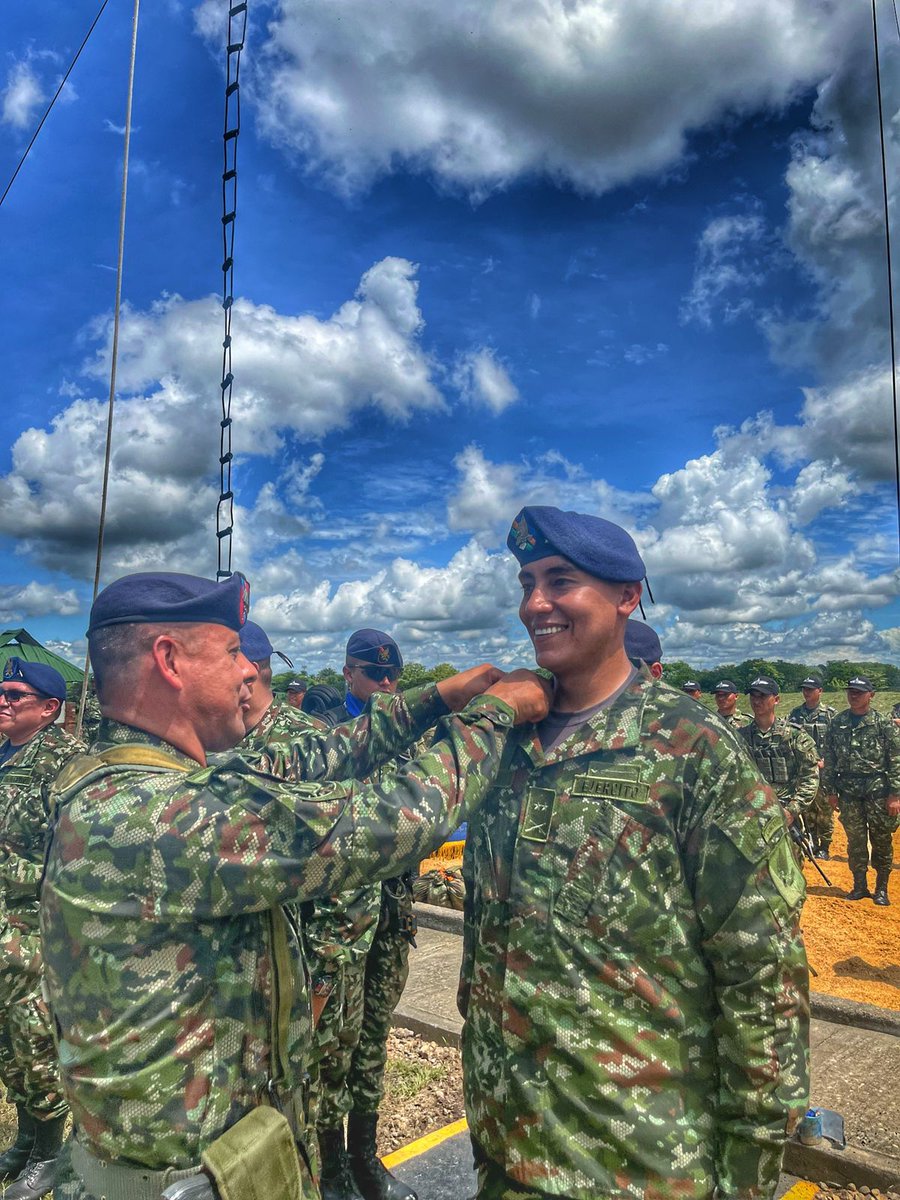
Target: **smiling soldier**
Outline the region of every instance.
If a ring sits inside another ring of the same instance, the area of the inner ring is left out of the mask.
[[[791,853],[782,809],[730,729],[628,659],[623,643],[627,618],[638,604],[645,567],[629,534],[606,520],[546,507],[527,507],[514,520],[507,544],[521,565],[521,618],[534,645],[537,663],[556,677],[555,699],[547,719],[513,733],[483,810],[471,819],[464,863],[467,891],[460,1001],[466,1105],[479,1177],[478,1200],[595,1200],[599,1197],[772,1197],[777,1184],[783,1146],[807,1102],[808,973],[798,921],[805,885]]]

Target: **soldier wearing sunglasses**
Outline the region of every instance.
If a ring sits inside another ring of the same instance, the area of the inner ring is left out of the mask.
[[[66,698],[65,680],[52,666],[12,657],[5,662],[0,689],[0,1001],[4,1015],[0,1030],[0,1077],[6,1088],[7,1100],[16,1106],[18,1127],[15,1143],[0,1155],[0,1181],[13,1180],[5,1195],[23,1200],[40,1197],[53,1186],[67,1111],[61,1088],[48,1011],[43,1000],[38,901],[49,812],[49,788],[62,766],[85,748],[55,723]]]
[[[378,1111],[383,1094],[387,1034],[408,975],[408,954],[415,933],[410,878],[406,876],[317,903],[314,917],[306,930],[319,959],[313,986],[320,995],[328,995],[319,1020],[318,1037],[320,1100],[318,1128],[322,1159],[322,1200],[415,1200],[415,1193],[385,1170],[376,1153]],[[343,704],[326,715],[337,724],[359,715],[375,693],[396,693],[404,662],[396,641],[381,630],[363,629],[354,633],[347,643],[343,675],[347,686]],[[345,1147],[343,1124],[349,1113]]]

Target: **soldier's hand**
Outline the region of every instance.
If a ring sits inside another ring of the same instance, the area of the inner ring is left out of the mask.
[[[485,663],[450,677],[437,683],[437,689],[448,708],[452,711],[459,711],[473,698],[487,691],[489,687],[503,676],[503,672],[489,663]]]
[[[486,689],[487,694],[497,696],[516,710],[515,725],[540,722],[549,712],[553,694],[553,682],[528,669],[520,669],[509,673]]]
[[[839,803],[839,797],[835,794],[829,794],[826,798],[830,806],[833,810],[837,810]]]
[[[887,796],[886,803],[887,814],[894,817],[900,816],[900,795]]]

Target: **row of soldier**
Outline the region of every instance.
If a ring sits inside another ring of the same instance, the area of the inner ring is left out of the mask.
[[[747,691],[753,718],[737,711],[739,688],[730,678],[718,681],[713,690],[718,717],[740,732],[764,778],[774,788],[791,819],[802,825],[813,857],[829,860],[836,810],[846,833],[848,861],[854,883],[846,898],[855,901],[871,897],[877,906],[887,907],[893,858],[893,834],[898,823],[888,798],[897,791],[896,762],[897,729],[900,725],[900,704],[895,705],[890,717],[873,708],[874,684],[867,676],[853,675],[846,684],[847,709],[839,713],[831,706],[822,703],[823,679],[813,673],[802,680],[803,703],[793,708],[785,718],[775,715],[781,692],[776,679],[764,675],[752,680]],[[696,681],[687,680],[682,689],[697,699],[702,693]],[[868,866],[875,871],[874,891],[869,891]]]
[[[107,587],[93,604],[88,637],[103,718],[88,755],[49,724],[61,699],[35,665],[10,659],[0,707],[3,864],[3,978],[8,1004],[3,1066],[20,1133],[3,1160],[11,1200],[34,1200],[53,1184],[60,1200],[154,1200],[189,1185],[224,1200],[318,1196],[320,1141],[330,1164],[325,1187],[392,1197],[409,1194],[374,1159],[376,1099],[352,1097],[350,1160],[344,1159],[343,1100],[321,1101],[315,1076],[329,1011],[349,1016],[347,973],[328,954],[351,940],[337,935],[331,898],[401,878],[467,818],[464,959],[460,982],[465,1096],[481,1200],[543,1200],[547,1197],[774,1195],[783,1147],[808,1101],[808,974],[798,922],[805,886],[791,849],[785,813],[732,730],[663,682],[646,652],[630,658],[623,645],[629,617],[640,601],[644,566],[629,534],[601,518],[530,506],[515,517],[506,543],[520,564],[520,610],[540,671],[502,672],[486,664],[439,683],[392,695],[391,645],[384,639],[349,657],[344,677],[375,684],[359,715],[334,727],[273,700],[265,634],[246,623],[250,589],[239,574],[222,584],[180,575],[131,575]],[[893,822],[900,811],[900,744],[894,736],[885,759],[883,808]],[[67,1102],[75,1131],[57,1160]],[[313,955],[316,921],[326,931]]]

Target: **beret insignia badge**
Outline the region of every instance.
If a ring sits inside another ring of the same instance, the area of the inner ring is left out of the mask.
[[[386,645],[378,647],[377,654],[378,662],[381,664],[389,664],[391,656],[390,648]]]
[[[243,625],[246,621],[249,613],[250,605],[250,583],[244,578],[239,597],[239,616],[240,624]]]
[[[526,519],[523,517],[512,522],[512,534],[519,550],[524,552],[534,548],[536,544],[536,540],[529,530]]]

